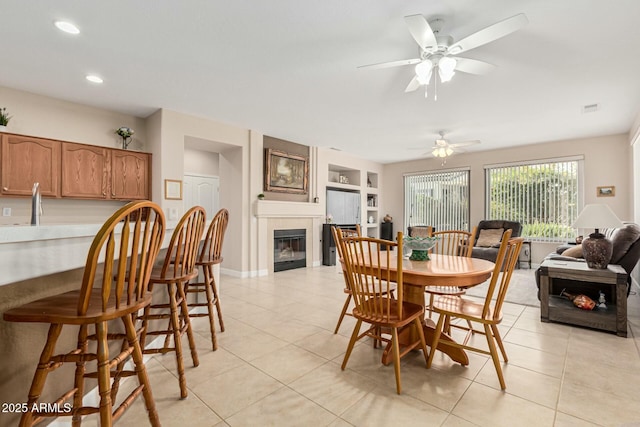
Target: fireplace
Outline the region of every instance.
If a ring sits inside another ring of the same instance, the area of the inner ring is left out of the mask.
[[[306,267],[306,229],[288,229],[286,230],[274,230],[274,241],[273,245],[274,251],[273,255],[274,263],[274,272]]]

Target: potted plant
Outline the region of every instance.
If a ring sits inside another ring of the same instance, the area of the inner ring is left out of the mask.
[[[0,131],[5,131],[9,122],[11,118],[6,111],[6,107],[2,107],[1,109],[0,107]]]
[[[260,200],[264,200],[265,196],[263,193],[261,193],[257,195],[257,198]]]
[[[126,150],[131,142],[132,140],[132,136],[135,132],[134,130],[128,127],[121,127],[119,128],[114,132],[122,138],[122,148]]]

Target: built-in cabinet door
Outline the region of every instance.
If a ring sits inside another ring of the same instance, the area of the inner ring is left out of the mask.
[[[61,147],[60,141],[50,140],[18,135],[4,135],[2,137],[1,156],[1,194],[6,195],[21,195],[30,196],[35,182],[39,183],[40,191],[42,196],[60,197],[60,188],[59,184]]]
[[[135,152],[123,150],[112,150],[111,171],[111,198],[128,200],[149,199],[150,197],[149,184],[150,180],[149,173],[149,155],[145,153]]]
[[[61,192],[63,197],[88,198],[92,199],[109,198],[108,187],[108,182],[109,164],[111,159],[109,151],[103,147],[80,144],[66,143],[62,147],[62,185]]]

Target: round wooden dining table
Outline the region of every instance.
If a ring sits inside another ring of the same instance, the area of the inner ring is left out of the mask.
[[[430,254],[430,260],[422,261],[414,261],[404,258],[402,264],[403,288],[403,297],[404,301],[425,305],[425,288],[432,286],[452,286],[466,288],[478,285],[489,279],[495,267],[493,262],[481,259],[448,255]],[[444,345],[439,345],[437,349],[449,355],[453,360],[468,366],[469,360],[466,352],[462,349]],[[432,340],[435,329],[435,325],[431,319],[425,319],[423,328],[428,346]],[[405,332],[400,338],[401,342],[412,342],[417,339],[417,334],[411,334],[408,327]],[[392,273],[396,271],[397,259],[394,255],[389,258],[390,269]],[[390,349],[386,349],[383,355],[383,363],[388,364],[392,362],[390,353]],[[441,336],[441,341],[454,340],[444,332]],[[386,264],[386,259],[382,259],[382,265]]]

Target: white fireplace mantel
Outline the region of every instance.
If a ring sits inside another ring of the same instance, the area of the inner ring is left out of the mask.
[[[323,206],[317,203],[280,201],[257,200],[254,206],[254,215],[259,218],[284,218],[288,217],[297,218],[320,217],[324,217],[324,211]]]
[[[254,215],[257,221],[258,238],[256,244],[258,258],[257,275],[273,274],[273,241],[274,229],[302,228],[306,230],[307,242],[307,266],[318,266],[321,262],[321,230],[325,215],[324,206],[316,203],[264,200],[257,200],[254,204]]]

